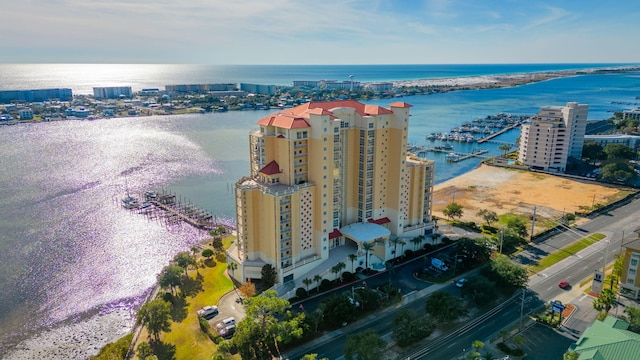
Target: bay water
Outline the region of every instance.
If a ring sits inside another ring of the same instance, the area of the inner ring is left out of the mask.
[[[169,227],[122,208],[119,201],[127,193],[139,194],[148,189],[167,189],[229,222],[233,222],[233,184],[239,178],[248,174],[248,134],[257,121],[273,111],[239,111],[223,113],[66,121],[0,126],[0,312],[0,359],[48,359],[86,358],[96,353],[101,346],[126,334],[133,326],[136,309],[154,285],[156,275],[178,251],[186,251],[207,237],[205,233],[185,225]],[[433,132],[446,132],[464,122],[502,112],[516,114],[535,114],[542,106],[563,104],[573,101],[590,105],[589,120],[603,119],[613,116],[611,112],[640,107],[640,73],[575,76],[510,88],[457,92],[370,101],[385,106],[394,101],[412,103],[408,142],[415,145],[431,145],[424,137]],[[138,66],[112,83],[92,83],[78,80],[77,89],[88,90],[87,86],[128,85],[137,84],[141,87],[160,87],[164,84],[240,81],[277,84],[273,78],[250,77],[245,67],[244,79],[216,78],[209,72],[184,65],[159,65],[165,75],[142,72]],[[44,65],[37,71],[32,70],[32,79],[20,72],[20,65],[0,65],[0,88],[28,82],[28,88],[72,87],[76,93],[76,85],[47,82],[55,71],[71,71],[64,66]],[[426,155],[436,162],[436,182],[442,182],[477,167],[478,159],[448,165],[441,154]],[[295,80],[331,78],[342,72],[361,74],[365,71],[356,67],[323,70],[316,67],[296,69]],[[427,78],[405,68],[406,75],[389,74],[389,68],[371,66],[365,69],[372,81]],[[468,65],[457,71],[437,69],[445,77],[503,72]],[[498,154],[497,145],[456,144],[456,151],[467,152],[484,147],[492,154]],[[512,143],[520,132],[514,130],[497,139]],[[294,70],[278,69],[289,75]]]

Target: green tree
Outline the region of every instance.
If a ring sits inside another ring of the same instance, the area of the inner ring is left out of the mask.
[[[578,359],[580,356],[580,354],[575,351],[571,350],[569,350],[563,354],[563,360],[578,360]]]
[[[462,295],[472,300],[477,306],[484,306],[492,302],[496,297],[496,284],[484,276],[480,275],[476,275],[468,279],[468,280],[461,289]]]
[[[246,317],[239,324],[232,342],[237,346],[242,358],[261,359],[269,359],[273,356],[280,357],[280,345],[288,343],[294,339],[300,338],[304,332],[304,313],[294,315],[289,311],[290,305],[287,300],[279,298],[275,290],[267,290],[260,295],[250,298],[245,303]]]
[[[184,269],[184,274],[187,275],[187,271],[189,267],[195,267],[196,265],[196,261],[194,257],[188,252],[180,252],[173,258],[173,262],[177,265]]]
[[[585,141],[583,147],[582,154],[582,158],[589,163],[594,164],[599,161],[607,159],[607,155],[604,151],[604,148],[598,143],[594,141]]]
[[[264,289],[268,289],[274,286],[277,278],[277,274],[275,268],[270,264],[266,264],[262,267],[261,272],[262,288]]]
[[[487,224],[487,225],[491,226],[491,224],[497,221],[498,221],[498,216],[496,212],[491,210],[483,209],[482,209],[477,212],[477,216],[479,216],[483,218]]]
[[[443,214],[449,218],[451,220],[458,219],[462,217],[463,215],[463,207],[459,204],[455,202],[450,202],[443,210]]]
[[[329,360],[329,359],[325,357],[326,358],[318,358],[318,354],[314,354],[316,353],[312,354],[305,354],[302,358],[301,356],[300,360]]]
[[[619,181],[631,181],[636,179],[637,175],[634,171],[633,167],[625,161],[612,161],[601,167],[601,172],[600,172],[602,180],[610,182]]]
[[[204,257],[208,259],[212,257],[214,254],[214,253],[212,249],[204,249],[201,254]]]
[[[359,360],[378,360],[382,359],[386,345],[385,341],[373,330],[370,329],[363,332],[347,336],[344,351],[344,358],[347,360],[352,360],[357,358]]]
[[[507,221],[506,226],[507,224],[507,229],[509,229],[513,231],[519,236],[522,238],[526,238],[528,236],[527,225],[524,219],[520,218],[511,218]]]
[[[320,283],[322,280],[323,279],[321,275],[317,274],[315,274],[313,279],[317,284],[317,286],[316,286],[318,290],[319,293],[320,289],[320,287],[319,289]]]
[[[137,354],[139,359],[145,360],[149,357],[153,355],[154,355],[153,351],[150,345],[146,342],[143,342],[138,345],[137,350]]]
[[[413,344],[429,336],[435,328],[435,324],[427,317],[418,315],[417,313],[411,310],[402,310],[396,314],[392,323],[392,338],[398,346],[403,347]]]
[[[414,251],[416,251],[419,244],[421,244],[424,238],[424,237],[420,235],[420,236],[415,237],[410,240],[410,242],[414,244]]]
[[[506,153],[511,149],[511,146],[506,144],[504,144],[499,146],[499,150],[503,151],[502,152],[502,157],[505,157]]]
[[[626,306],[624,310],[626,314],[625,319],[629,324],[628,330],[636,333],[640,333],[640,308],[638,308],[630,306]]]
[[[598,297],[593,301],[593,305],[594,309],[608,313],[612,308],[617,306],[617,302],[616,295],[611,289],[606,288],[601,291]]]
[[[375,244],[371,242],[365,242],[361,244],[362,250],[366,251],[365,252],[366,257],[365,260],[365,269],[368,269],[369,251],[370,251],[374,248]]]
[[[335,280],[339,279],[338,278],[338,275],[337,275],[340,271],[340,269],[338,265],[337,264],[330,268],[331,272],[335,275]]]
[[[466,315],[467,311],[461,299],[450,294],[444,291],[436,291],[428,297],[425,306],[426,312],[438,321],[450,321],[455,320],[462,316]]]
[[[528,276],[525,268],[513,262],[506,256],[502,255],[499,255],[492,259],[489,269],[487,273],[489,278],[495,280],[498,285],[517,288],[523,288],[528,281]]]
[[[306,278],[302,280],[303,284],[305,284],[307,292],[309,291],[309,287],[313,282],[313,280],[308,278]]]
[[[179,266],[175,265],[169,265],[164,268],[158,276],[157,280],[161,288],[169,288],[172,294],[175,294],[175,287],[178,287],[182,285],[182,280],[181,276],[184,269]]]
[[[348,323],[356,319],[356,314],[354,311],[354,307],[349,301],[347,297],[338,295],[333,295],[323,300],[319,306],[324,316],[324,321],[329,325],[333,327],[339,326],[346,322]]]
[[[349,254],[348,257],[351,262],[352,266],[352,274],[354,271],[354,263],[356,259],[357,261],[357,257],[358,258],[356,254]]]
[[[161,299],[156,299],[144,304],[140,309],[137,316],[137,323],[147,328],[148,331],[154,341],[159,342],[159,336],[161,332],[169,332],[170,330],[171,304]]]
[[[604,151],[606,154],[608,159],[621,159],[630,160],[635,158],[636,154],[632,148],[623,144],[612,143],[605,146]]]
[[[238,267],[237,263],[231,261],[227,263],[227,269],[234,273],[235,271]]]

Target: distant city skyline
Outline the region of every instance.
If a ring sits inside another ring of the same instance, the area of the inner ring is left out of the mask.
[[[206,64],[408,64],[557,63],[640,63],[640,49],[635,45],[640,28],[640,2],[629,0],[611,2],[562,0],[544,2],[528,2],[512,0],[461,1],[457,0],[330,0],[322,1],[299,0],[254,1],[190,0],[180,1],[158,0],[101,1],[97,0],[32,0],[5,2],[2,6],[3,19],[0,23],[3,47],[0,63],[183,63]]]

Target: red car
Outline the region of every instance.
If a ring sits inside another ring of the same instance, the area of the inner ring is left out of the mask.
[[[564,281],[561,281],[558,285],[560,288],[565,289],[569,287],[569,283],[567,281],[563,280]]]

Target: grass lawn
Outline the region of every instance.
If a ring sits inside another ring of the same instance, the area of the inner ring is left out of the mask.
[[[171,322],[171,332],[161,334],[161,341],[166,344],[175,346],[175,359],[210,360],[216,350],[216,345],[200,329],[196,311],[206,305],[216,305],[222,296],[233,289],[232,281],[225,275],[226,263],[215,261],[215,267],[206,266],[199,268],[198,272],[202,278],[202,291],[191,297],[187,297],[185,307],[178,310],[186,316],[179,322]],[[222,240],[226,249],[234,241],[235,237],[230,236]],[[148,341],[145,330],[141,335],[138,343],[142,341]],[[188,275],[194,280],[197,275],[196,270],[191,270]]]
[[[548,255],[539,261],[536,265],[527,267],[528,274],[535,274],[552,265],[557,263],[566,258],[573,255],[602,239],[606,236],[600,233],[596,233],[576,241]]]

